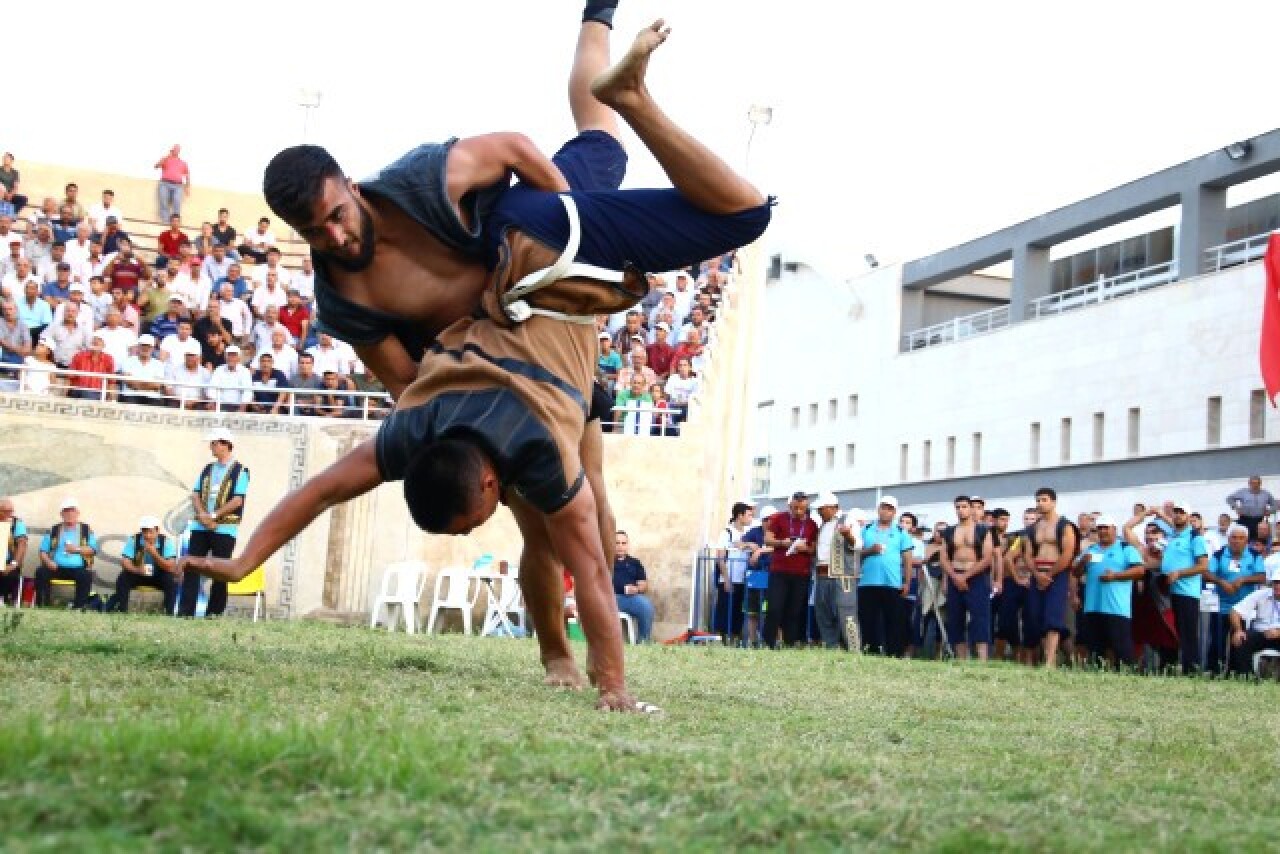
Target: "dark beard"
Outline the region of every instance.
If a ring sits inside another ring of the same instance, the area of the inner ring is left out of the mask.
[[[316,250],[315,254],[326,263],[332,263],[346,272],[355,273],[363,271],[371,265],[375,249],[375,239],[372,218],[362,204],[360,208],[360,236],[361,252],[356,258],[351,259]]]

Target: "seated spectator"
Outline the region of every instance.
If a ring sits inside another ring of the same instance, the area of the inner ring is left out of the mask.
[[[686,271],[679,271],[676,276],[676,284],[674,293],[675,301],[675,313],[676,325],[681,325],[688,316],[696,296],[696,291],[690,287],[691,283],[689,275]]]
[[[276,309],[278,318],[278,310],[287,304],[287,293],[280,287],[275,271],[267,271],[265,283],[257,287],[252,296],[250,303],[253,313],[259,317],[263,317],[268,309]]]
[[[82,350],[72,358],[70,365],[71,371],[98,374],[115,374],[115,364],[111,355],[105,351],[102,333],[95,332],[91,334],[89,349]],[[109,393],[112,389],[105,378],[82,376],[77,373],[68,378],[69,386],[68,397],[92,400],[103,400],[108,399],[104,392],[104,385]]]
[[[133,328],[124,324],[122,314],[119,308],[113,304],[107,311],[105,324],[95,332],[103,339],[105,352],[110,355],[117,370],[121,368],[137,343],[138,337]]]
[[[650,387],[650,393],[655,411],[653,417],[652,434],[656,436],[671,436],[678,435],[678,429],[676,424],[674,411],[662,385],[657,382]]]
[[[53,378],[58,366],[54,362],[50,346],[42,339],[34,345],[31,354],[25,359],[19,391],[30,394],[47,396],[52,394]]]
[[[659,381],[665,381],[672,369],[675,350],[669,342],[670,324],[664,320],[659,320],[653,330],[654,340],[647,347],[647,363]]]
[[[628,365],[622,368],[618,373],[617,384],[619,388],[630,388],[632,377],[638,374],[643,377],[645,390],[658,381],[656,374],[648,365],[648,355],[644,344],[636,342],[631,349],[628,360]]]
[[[69,298],[66,302],[62,302],[54,309],[52,321],[55,326],[64,323],[67,306],[74,304],[78,306],[77,319],[80,324],[85,327],[87,332],[92,332],[96,325],[92,309],[86,303],[85,287],[74,283],[68,288]]]
[[[20,171],[15,167],[13,154],[5,151],[0,168],[0,212],[12,217],[22,210],[26,206],[28,201],[27,196],[21,193]]]
[[[212,254],[212,250],[216,240],[214,236],[212,223],[206,221],[202,223],[200,233],[192,242],[192,247],[197,257],[201,261]]]
[[[270,352],[264,352],[257,357],[258,368],[253,374],[252,384],[254,389],[251,403],[248,408],[249,412],[275,415],[280,413],[282,406],[288,403],[288,394],[276,390],[288,387],[288,377],[274,366],[274,358]]]
[[[316,394],[302,394],[300,390],[314,389],[319,390],[324,387],[323,379],[315,372],[315,357],[309,352],[305,352],[298,355],[298,372],[290,377],[289,386],[296,390],[293,396],[294,410],[295,414],[309,416],[316,415],[315,407],[320,403],[320,396]]]
[[[96,240],[101,244],[103,256],[109,263],[119,251],[121,241],[131,240],[130,236],[121,228],[119,218],[109,215],[106,219],[106,228],[100,234],[96,234]]]
[[[52,257],[54,241],[51,226],[46,221],[36,226],[34,234],[28,238],[24,246],[24,255],[31,262],[33,269],[39,273],[45,261]]]
[[[230,325],[232,338],[237,342],[247,341],[252,331],[254,319],[251,311],[246,303],[235,296],[233,284],[229,281],[225,281],[217,288],[218,300],[221,304],[221,319],[225,320]]]
[[[64,241],[65,249],[65,260],[72,265],[73,273],[73,280],[78,280],[86,284],[92,272],[88,267],[88,263],[93,242],[89,225],[85,222],[80,222],[76,227],[72,236],[69,240]]]
[[[628,435],[648,435],[652,432],[653,418],[652,406],[654,402],[648,391],[648,385],[644,376],[639,373],[630,377],[628,387],[620,388],[615,400],[615,411],[613,421],[621,423],[621,433]]]
[[[184,268],[179,263],[177,271],[170,278],[169,287],[173,293],[182,295],[186,306],[193,316],[197,316],[206,310],[213,283],[204,275],[202,265],[197,257]]]
[[[238,265],[237,260],[229,256],[226,246],[215,241],[212,254],[204,258],[201,268],[202,276],[215,284],[230,277],[232,265]]]
[[[182,229],[180,214],[174,213],[169,218],[169,228],[157,237],[157,252],[156,267],[160,268],[166,265],[170,259],[178,258],[183,246],[190,246],[191,242],[189,238]]]
[[[237,346],[233,345],[225,348],[223,355],[226,362],[213,370],[209,383],[207,394],[217,411],[228,412],[244,412],[253,398],[253,381],[251,373],[241,362],[241,349]]]
[[[42,295],[43,284],[39,278],[32,270],[30,261],[24,257],[19,257],[14,260],[13,271],[8,273],[0,283],[0,290],[6,299],[17,299],[19,295],[24,294],[28,285],[34,285],[37,295]]]
[[[691,368],[695,373],[699,373],[704,366],[705,358],[705,348],[702,342],[700,332],[695,328],[690,328],[687,333],[687,338],[675,348],[673,358],[677,363],[681,360],[689,361]]]
[[[10,232],[6,235],[0,235],[0,240],[3,240],[3,248],[7,249],[7,254],[0,258],[0,282],[15,274],[20,260],[25,258],[23,250],[23,239],[21,235],[15,232]],[[8,217],[0,217],[0,225],[8,225]],[[5,287],[1,283],[0,288]]]
[[[292,274],[290,287],[297,290],[301,298],[308,304],[312,303],[314,299],[314,290],[315,274],[310,254],[304,254],[300,262],[300,269]]]
[[[255,290],[260,290],[262,286],[266,284],[269,275],[274,273],[277,284],[283,293],[291,284],[291,273],[281,262],[282,256],[281,251],[272,245],[266,252],[266,265],[256,265],[251,274]]]
[[[298,354],[296,349],[288,343],[287,337],[288,333],[283,325],[279,325],[271,331],[268,346],[260,348],[258,358],[259,362],[261,357],[268,354],[272,356],[273,366],[288,377],[296,374],[298,362]],[[256,362],[253,367],[257,370],[259,366]]]
[[[196,340],[190,339],[176,352],[166,366],[167,394],[171,399],[176,401],[178,408],[186,410],[203,410],[208,408],[207,397],[207,388],[212,373],[201,364],[202,347]]]
[[[112,219],[121,224],[126,218],[124,214],[115,203],[114,191],[107,189],[102,192],[101,202],[90,207],[87,217],[95,233],[105,233]]]
[[[81,221],[87,220],[87,211],[78,199],[79,187],[75,182],[68,182],[64,188],[64,198],[61,204],[64,207],[70,207],[76,220]]]
[[[113,297],[106,287],[105,280],[100,276],[91,276],[88,281],[88,293],[84,294],[84,302],[91,316],[95,328],[104,324],[107,312],[113,305]]]
[[[654,608],[647,595],[648,588],[647,575],[642,563],[628,554],[629,538],[625,531],[618,530],[615,540],[615,557],[613,569],[613,583],[618,610],[632,617],[637,622],[637,639],[641,644],[650,640],[654,616]]]
[[[0,604],[16,604],[22,566],[25,559],[28,546],[28,532],[24,521],[15,516],[15,510],[12,500],[7,497],[0,497],[0,524],[8,523],[9,529],[8,536],[0,540]]]
[[[19,316],[18,303],[11,300],[0,301],[0,364],[22,365],[31,352],[31,341],[30,332]],[[9,372],[5,372],[3,376],[10,376]]]
[[[356,357],[354,351],[346,344],[335,339],[327,333],[321,331],[317,337],[317,344],[307,350],[315,358],[315,371],[322,376],[327,370],[332,370],[344,377],[348,376],[352,373]]]
[[[78,226],[81,225],[80,221],[75,215],[72,207],[64,204],[60,206],[58,219],[52,223],[54,241],[67,245],[76,239]],[[88,232],[87,222],[85,231]]]
[[[87,271],[90,276],[96,276],[105,277],[105,269],[110,259],[104,258],[101,241],[95,241],[90,244],[90,252],[89,257],[86,263],[83,267],[82,272]]]
[[[286,327],[292,338],[292,343],[299,348],[304,348],[307,340],[310,327],[311,309],[303,303],[301,294],[297,288],[293,287],[286,292],[286,305],[279,310],[279,322]]]
[[[675,413],[676,423],[681,424],[687,417],[690,398],[699,391],[700,381],[692,373],[690,359],[682,358],[676,362],[676,372],[669,377],[664,387]]]
[[[620,354],[630,354],[637,336],[642,344],[646,343],[645,331],[642,324],[643,319],[640,310],[632,309],[626,312],[624,326],[615,333],[612,340],[614,350]]]
[[[11,246],[16,243],[18,256],[22,256],[22,248],[24,241],[23,235],[14,229],[14,217],[0,212],[0,253],[7,253],[11,250]],[[3,271],[7,255],[0,259],[0,271]]]
[[[315,400],[312,414],[329,418],[359,417],[360,411],[352,397],[344,393],[348,389],[338,371],[329,368],[323,373],[320,393]]]
[[[153,406],[161,406],[165,404],[164,397],[166,372],[164,363],[154,355],[155,339],[151,334],[143,334],[137,338],[136,355],[126,358],[121,368],[122,381],[120,398],[122,402]]]
[[[41,296],[56,310],[63,303],[69,300],[71,287],[69,265],[64,263],[61,268],[57,270],[56,277],[53,281],[42,283]]]
[[[607,387],[612,392],[616,384],[617,377],[622,367],[622,360],[618,353],[613,349],[612,338],[608,332],[600,331],[598,335],[600,349],[597,362],[598,372],[605,378]]]
[[[125,292],[133,302],[137,302],[140,285],[147,271],[142,261],[134,255],[131,240],[126,236],[120,236],[116,245],[116,256],[105,266],[103,275],[113,291],[118,288]],[[109,250],[104,240],[104,249]]]
[[[17,301],[17,307],[19,318],[29,331],[32,344],[36,342],[52,322],[52,309],[48,302],[39,296],[40,287],[38,281],[29,276],[21,287],[22,298]]]
[[[248,257],[260,264],[267,262],[267,250],[276,244],[275,238],[269,229],[270,221],[267,217],[260,217],[256,230],[247,234],[245,240],[238,248],[241,255]]]
[[[197,349],[199,345],[193,336],[195,326],[189,317],[179,317],[173,332],[159,339],[159,358],[163,361],[170,364],[177,364],[181,363],[182,356],[189,347],[194,345]]]
[[[1231,632],[1231,673],[1247,675],[1252,673],[1252,657],[1262,650],[1280,650],[1280,557],[1271,554],[1265,562],[1268,586],[1255,591],[1234,606],[1228,615]]]
[[[229,212],[225,207],[218,210],[217,222],[212,228],[212,234],[216,241],[227,250],[231,251],[236,244],[237,230],[229,224]],[[238,256],[233,260],[239,260]]]
[[[180,295],[175,293],[168,296],[168,306],[164,313],[152,320],[149,325],[148,330],[161,344],[160,358],[165,361],[165,355],[163,349],[163,343],[166,339],[177,336],[180,325],[184,323],[190,325],[190,318],[186,310],[185,299]]]
[[[81,520],[77,500],[66,497],[60,505],[61,521],[53,525],[50,531],[43,539],[39,553],[40,565],[35,574],[35,602],[37,606],[49,606],[52,601],[52,580],[72,580],[75,584],[74,608],[80,610],[87,606],[93,578],[92,571],[93,562],[98,550],[98,542],[90,526]]]
[[[688,322],[681,327],[677,341],[682,342],[689,342],[689,332],[695,330],[699,333],[698,340],[701,344],[709,344],[711,340],[711,332],[704,306],[695,304],[691,307]]]
[[[48,344],[52,352],[55,363],[62,368],[67,368],[75,354],[89,346],[92,330],[79,322],[80,303],[67,302],[64,306],[63,322],[48,326],[42,335],[41,340]]]
[[[69,277],[71,272],[71,266],[66,260],[66,244],[60,241],[55,241],[52,245],[50,253],[34,267],[36,275],[45,283],[56,281],[58,272],[65,266]]]
[[[121,571],[116,581],[116,593],[112,609],[127,613],[132,590],[141,587],[147,587],[163,591],[164,614],[172,615],[176,604],[177,580],[177,560],[178,554],[176,538],[166,536],[160,533],[160,520],[153,516],[143,516],[139,523],[139,531],[133,536],[126,539],[121,552]]]
[[[117,287],[110,287],[112,298],[112,306],[120,315],[121,323],[132,331],[135,337],[141,332],[141,316],[131,300],[131,294],[123,288]]]

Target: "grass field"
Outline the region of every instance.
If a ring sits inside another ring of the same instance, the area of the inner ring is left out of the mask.
[[[650,647],[627,653],[636,694],[667,710],[653,717],[595,713],[590,696],[542,688],[533,641],[395,635],[309,623],[179,622],[162,618],[28,611],[15,627],[10,610],[0,618],[0,849],[78,851],[177,849],[358,850],[670,850],[908,848],[940,850],[1274,850],[1280,819],[1280,686],[1249,684],[879,660],[827,652],[749,653],[734,650]]]

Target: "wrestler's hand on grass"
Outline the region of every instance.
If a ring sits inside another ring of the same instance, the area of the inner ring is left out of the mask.
[[[619,712],[652,714],[661,712],[660,708],[652,704],[638,701],[631,695],[624,691],[619,692],[601,692],[596,708],[601,711],[615,711]]]

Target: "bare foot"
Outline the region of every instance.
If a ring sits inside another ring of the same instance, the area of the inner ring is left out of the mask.
[[[550,661],[543,664],[546,674],[544,678],[544,684],[551,687],[563,688],[571,690],[581,690],[584,686],[582,677],[573,660],[569,658]]]
[[[620,111],[636,105],[649,97],[645,82],[647,67],[651,55],[669,36],[671,29],[665,26],[664,20],[660,19],[639,32],[631,47],[618,63],[598,76],[591,84],[592,94],[603,104]]]

